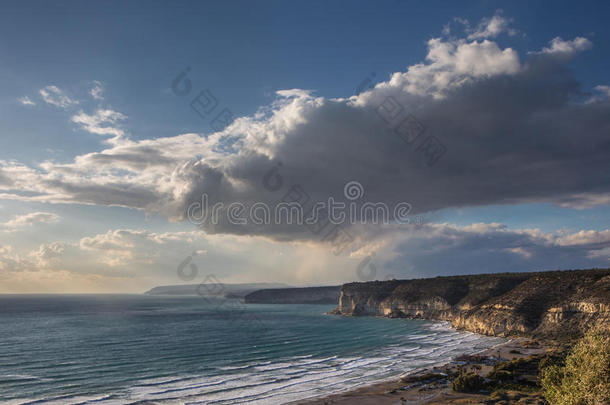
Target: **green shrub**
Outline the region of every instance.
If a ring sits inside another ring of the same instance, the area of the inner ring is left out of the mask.
[[[416,375],[406,376],[400,379],[404,383],[409,383],[422,382],[432,380],[434,380],[443,379],[447,377],[443,375],[438,373],[425,373],[427,374],[420,375]]]
[[[481,389],[485,388],[486,384],[484,379],[478,375],[474,373],[460,373],[456,379],[452,381],[452,386],[453,390],[460,392],[470,392],[477,391]]]
[[[562,367],[565,365],[565,361],[567,354],[565,351],[556,351],[558,352],[553,352],[545,354],[541,359],[539,365],[539,370],[541,371],[551,366],[557,366]]]
[[[592,330],[576,343],[571,352],[566,358],[564,367],[560,364],[552,364],[542,369],[542,378],[541,383],[545,397],[552,405],[601,405],[610,404],[610,336],[607,331],[597,330]]]
[[[503,362],[499,362],[494,365],[492,371],[486,376],[495,384],[500,384],[506,382],[519,380],[526,375],[538,375],[538,366],[541,356],[535,355],[527,358],[521,358]]]

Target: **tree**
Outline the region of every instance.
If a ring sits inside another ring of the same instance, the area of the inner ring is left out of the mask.
[[[610,334],[607,329],[593,329],[577,342],[570,353],[566,358],[565,365],[557,364],[550,365],[542,369],[542,378],[541,382],[545,397],[552,405],[605,405],[610,404]]]

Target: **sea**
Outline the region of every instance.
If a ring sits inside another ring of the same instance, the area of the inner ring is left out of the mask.
[[[341,392],[403,375],[426,366],[449,361],[458,354],[477,352],[501,343],[502,339],[453,330],[445,323],[416,320],[326,315],[333,305],[302,305],[246,304],[238,300],[221,298],[133,295],[0,295],[0,404],[279,404]]]

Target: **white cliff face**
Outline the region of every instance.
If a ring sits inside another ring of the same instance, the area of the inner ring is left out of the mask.
[[[340,294],[339,305],[340,313],[344,315],[383,315],[383,311],[380,303],[373,298],[369,296],[354,294],[342,290]]]
[[[552,307],[546,312],[539,328],[551,328],[565,323],[572,322],[604,324],[610,326],[610,304],[597,303],[582,301],[565,303],[564,305]]]
[[[342,288],[336,313],[344,315],[366,315],[431,319],[451,321],[455,328],[494,336],[578,334],[595,325],[610,325],[610,270],[591,270],[587,271],[576,271],[449,277],[430,279],[346,284]]]

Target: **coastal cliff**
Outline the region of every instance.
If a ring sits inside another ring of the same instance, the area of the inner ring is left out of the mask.
[[[427,319],[449,321],[455,328],[493,336],[542,336],[556,338],[578,336],[592,326],[610,327],[610,269],[596,270],[555,271],[528,273],[511,273],[440,277],[425,279],[380,281],[346,284],[342,286],[338,306],[332,313],[343,315],[370,315]]]
[[[341,286],[330,286],[328,287],[314,287],[264,289],[253,292],[245,296],[245,303],[251,303],[282,304],[336,304],[339,299]]]

